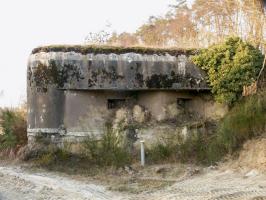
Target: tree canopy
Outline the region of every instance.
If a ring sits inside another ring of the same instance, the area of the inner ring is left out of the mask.
[[[106,42],[111,45],[130,46],[135,46],[142,45],[146,46],[188,48],[200,48],[224,41],[228,37],[233,36],[237,36],[245,40],[252,42],[252,44],[258,47],[263,47],[263,45],[266,41],[265,29],[266,23],[265,10],[262,0],[195,0],[190,7],[186,0],[177,0],[176,4],[171,6],[168,13],[163,16],[151,16],[147,22],[138,28],[137,32],[131,33],[127,33],[125,32],[120,34],[116,33],[110,34],[110,39]]]

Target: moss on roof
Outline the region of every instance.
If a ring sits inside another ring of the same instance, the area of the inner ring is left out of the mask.
[[[115,53],[119,54],[126,53],[135,52],[133,53],[147,54],[151,55],[154,54],[165,55],[166,53],[175,56],[183,54],[188,55],[193,55],[195,54],[199,51],[195,49],[186,49],[166,48],[157,48],[137,47],[126,47],[106,46],[102,46],[82,45],[53,45],[49,46],[44,46],[33,49],[32,54],[35,54],[41,52],[74,52],[84,54],[84,55],[90,53],[101,53],[106,54],[111,53]]]

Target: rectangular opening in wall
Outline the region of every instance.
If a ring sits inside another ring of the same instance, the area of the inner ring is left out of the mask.
[[[191,101],[191,99],[185,98],[178,98],[177,101],[177,108],[181,108],[186,110],[185,111],[189,108],[189,104]]]
[[[107,104],[107,108],[110,109],[115,109],[120,108],[124,106],[125,106],[126,100],[124,99],[108,99]]]

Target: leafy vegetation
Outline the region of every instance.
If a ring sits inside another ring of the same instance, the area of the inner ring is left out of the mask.
[[[92,135],[87,137],[82,143],[75,147],[75,148],[79,150],[75,153],[71,150],[73,144],[69,143],[64,143],[63,147],[59,147],[54,144],[46,143],[46,138],[42,137],[38,138],[38,144],[41,146],[32,150],[26,155],[25,160],[32,160],[36,165],[51,168],[56,167],[60,165],[73,167],[73,165],[81,166],[85,165],[85,169],[89,165],[92,167],[100,166],[101,167],[113,166],[116,167],[121,167],[131,163],[132,159],[132,156],[129,151],[126,147],[121,145],[121,141],[119,137],[109,128],[107,130],[100,139]]]
[[[9,149],[14,148],[28,144],[27,143],[26,116],[25,112],[22,110],[15,110],[7,109],[2,111],[0,119],[0,126],[2,129],[2,135],[0,135],[0,149]]]
[[[257,49],[250,44],[244,41],[237,37],[232,38],[228,38],[224,43],[215,45],[203,50],[197,55],[193,56],[193,60],[196,65],[207,71],[208,76],[208,80],[212,88],[212,92],[217,100],[224,103],[231,105],[239,99],[242,93],[243,87],[245,85],[249,85],[256,80],[256,78],[262,66],[263,57],[259,49]]]
[[[147,161],[150,163],[173,162],[181,162],[186,163],[191,162],[204,163],[208,163],[207,153],[208,151],[208,145],[205,145],[210,141],[211,137],[211,136],[206,134],[200,133],[198,133],[185,139],[185,140],[181,138],[176,138],[156,143],[147,149]]]
[[[155,144],[154,143],[151,147],[147,148],[146,152],[147,162],[150,163],[154,163],[174,161],[176,160],[177,146],[175,143],[169,141],[169,140],[167,141],[159,142]]]
[[[83,144],[85,156],[93,163],[102,166],[113,166],[120,167],[130,163],[132,159],[131,155],[129,151],[125,146],[121,145],[120,138],[113,132],[111,128],[107,128],[107,130],[104,134],[102,138],[100,140],[93,136],[88,137],[84,142]]]
[[[166,161],[175,161],[177,160],[183,162],[195,162],[203,164],[212,164],[223,159],[227,155],[235,154],[243,145],[247,140],[261,136],[265,133],[266,117],[266,93],[259,93],[259,94],[245,98],[238,102],[219,123],[215,134],[198,134],[192,137],[187,138],[184,142],[178,142],[178,139],[166,141],[156,144],[147,150],[147,158],[150,163],[156,163]]]
[[[44,149],[43,147],[38,149],[33,149],[26,154],[24,158],[25,161],[33,161],[34,164],[38,166],[50,168],[60,165],[60,166],[64,166],[73,167],[73,165],[78,164],[79,161],[82,160],[82,156],[78,154],[73,154],[66,148],[59,148],[56,146],[52,144],[46,144]]]
[[[220,123],[218,128],[217,133],[208,146],[208,152],[207,156],[209,161],[213,161],[218,160],[223,156],[227,154],[231,154],[241,148],[244,142],[254,137],[259,136],[263,134],[265,130],[266,120],[266,94],[258,94],[244,99],[240,102],[232,109],[230,111]]]

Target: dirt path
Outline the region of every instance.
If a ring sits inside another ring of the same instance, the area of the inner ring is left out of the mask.
[[[251,172],[248,176],[228,170],[224,172],[218,171],[209,172],[209,173],[193,177],[176,183],[172,186],[163,191],[159,191],[155,193],[150,195],[148,199],[159,200],[167,200],[171,199],[176,200],[256,200],[266,200],[266,176],[262,175],[256,175],[255,171]]]
[[[27,172],[21,168],[11,167],[0,167],[0,200],[96,200],[119,199],[123,198],[117,194],[113,192],[108,191],[102,186],[95,185],[82,182],[63,177],[58,176],[51,173],[33,173]]]
[[[119,193],[108,191],[105,187],[89,183],[84,181],[74,180],[73,179],[52,173],[44,172],[39,173],[26,171],[18,167],[0,166],[0,200],[88,200],[125,199],[136,200],[140,199],[157,200],[169,199],[176,200],[240,200],[266,200],[266,176],[253,171],[248,174],[237,173],[229,170],[225,171],[213,170],[181,179],[172,185],[155,192],[147,191],[140,194],[133,194]]]

